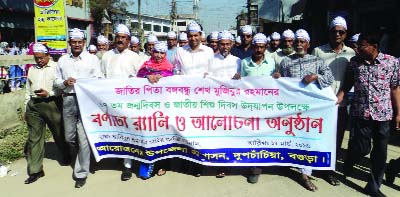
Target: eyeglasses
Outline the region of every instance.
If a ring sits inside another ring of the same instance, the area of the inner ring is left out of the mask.
[[[331,30],[330,32],[335,35],[338,33],[340,34],[338,35],[342,35],[346,34],[346,31],[340,30]]]

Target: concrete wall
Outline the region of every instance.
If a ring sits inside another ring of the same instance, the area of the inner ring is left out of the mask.
[[[24,90],[18,90],[20,91],[12,92],[13,93],[0,94],[0,131],[14,127],[22,123],[21,117],[24,100]]]

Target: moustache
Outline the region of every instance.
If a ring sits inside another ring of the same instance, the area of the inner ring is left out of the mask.
[[[123,44],[123,42],[121,41],[117,41],[117,44]]]

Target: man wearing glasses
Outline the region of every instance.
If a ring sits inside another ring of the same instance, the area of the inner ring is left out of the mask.
[[[329,28],[329,43],[315,48],[312,53],[314,55],[323,59],[325,64],[329,66],[333,76],[334,76],[334,80],[331,87],[336,95],[343,84],[345,73],[346,67],[350,61],[350,60],[355,54],[354,50],[344,44],[347,34],[347,25],[345,19],[340,16],[336,16],[331,22]],[[348,119],[347,105],[346,102],[342,102],[339,106],[338,110],[336,150],[337,156],[341,148],[341,146]],[[334,175],[334,171],[329,171],[324,178],[325,178],[328,183],[334,186],[341,184],[338,180]]]
[[[71,47],[71,53],[63,55],[59,60],[56,69],[56,78],[54,81],[54,86],[58,89],[62,91],[63,99],[63,115],[65,134],[65,139],[71,148],[73,153],[77,152],[76,160],[74,166],[73,173],[73,177],[76,181],[75,188],[80,188],[85,185],[87,177],[89,174],[90,158],[91,152],[88,140],[84,129],[74,88],[77,79],[90,78],[102,78],[103,74],[101,71],[99,59],[94,55],[89,53],[83,49],[86,43],[86,39],[82,30],[75,28],[69,32],[69,44]]]
[[[242,59],[252,56],[252,55],[254,52],[254,51],[252,47],[253,33],[252,27],[248,25],[246,25],[241,28],[241,34],[240,36],[242,41],[240,46],[238,47],[236,47],[231,50],[231,54]]]
[[[344,163],[343,171],[345,176],[351,176],[353,165],[357,163],[362,158],[371,152],[370,157],[371,168],[367,184],[365,188],[365,193],[371,196],[385,196],[380,190],[384,175],[387,156],[387,145],[389,140],[392,123],[390,122],[394,119],[398,128],[400,120],[400,111],[395,109],[400,109],[399,69],[399,60],[392,56],[379,52],[379,36],[374,34],[362,33],[359,37],[357,44],[359,54],[353,58],[347,67],[344,84],[337,95],[339,105],[350,89],[354,84],[354,95],[351,108],[352,124],[351,132],[347,157]],[[371,151],[371,143],[373,146]]]

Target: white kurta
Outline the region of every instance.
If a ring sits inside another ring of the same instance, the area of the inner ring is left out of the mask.
[[[176,53],[175,56],[175,64],[174,64],[176,68],[181,74],[186,75],[200,76],[204,76],[204,74],[208,72],[208,69],[214,56],[214,54],[213,50],[209,47],[208,47],[201,44],[200,45],[197,50],[191,50],[190,45],[186,45],[178,48]]]
[[[107,51],[103,56],[101,62],[101,66],[102,70],[105,75],[106,78],[127,78],[132,76],[136,76],[137,70],[140,67],[141,59],[138,54],[128,49],[126,49],[120,53],[117,49],[112,49],[114,50]]]
[[[222,79],[232,79],[233,76],[240,70],[241,60],[241,59],[237,57],[230,54],[225,58],[220,54],[216,54],[212,60],[211,64],[208,70],[208,72],[209,76],[210,76]]]
[[[60,89],[67,93],[74,93],[73,85],[67,87],[62,83],[70,77],[77,79],[84,78],[100,78],[105,77],[101,71],[100,64],[98,57],[85,51],[84,51],[77,57],[79,58],[74,58],[72,54],[68,54],[64,55],[59,59],[56,71],[56,79],[54,83],[55,87]]]

